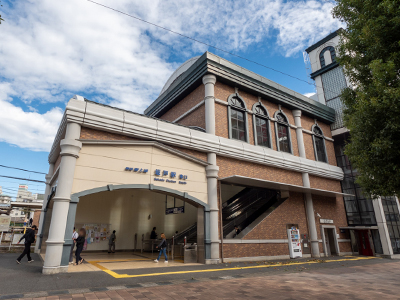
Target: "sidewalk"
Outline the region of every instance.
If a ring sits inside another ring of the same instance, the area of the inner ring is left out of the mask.
[[[51,299],[74,298],[100,299],[107,298],[119,298],[136,299],[145,298],[182,299],[183,289],[194,299],[216,299],[215,295],[220,295],[216,298],[224,298],[228,293],[230,298],[248,298],[241,292],[246,291],[254,298],[262,297],[263,293],[277,289],[282,282],[277,279],[288,281],[284,286],[294,290],[305,289],[315,286],[317,292],[322,292],[322,287],[329,288],[331,279],[336,281],[342,277],[343,281],[334,288],[341,289],[346,287],[355,280],[361,284],[365,279],[365,287],[367,291],[377,280],[385,279],[382,284],[395,284],[398,292],[397,279],[400,274],[400,263],[386,259],[358,257],[340,257],[317,260],[304,259],[292,261],[222,264],[209,266],[203,265],[175,267],[164,266],[156,268],[121,270],[114,272],[121,277],[110,275],[107,271],[91,272],[68,273],[46,276],[41,274],[42,265],[39,260],[29,265],[25,260],[21,266],[15,263],[15,254],[0,254],[0,299],[47,297]],[[221,291],[216,294],[212,293],[211,287]],[[157,291],[170,295],[163,298]],[[373,275],[378,270],[383,275]],[[288,297],[275,299],[289,299],[293,296]],[[40,260],[36,254],[34,258]],[[247,290],[246,286],[252,287]]]

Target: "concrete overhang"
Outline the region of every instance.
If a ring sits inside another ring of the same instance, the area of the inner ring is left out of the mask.
[[[363,230],[374,229],[378,229],[378,226],[348,226],[346,227],[339,227],[339,229],[358,230]]]
[[[41,209],[43,204],[44,203],[36,203],[22,202],[14,201],[10,203],[10,204],[12,208],[22,208],[37,209]]]
[[[291,192],[308,193],[312,194],[327,197],[348,196],[354,196],[354,195],[325,190],[318,189],[312,188],[308,188],[301,186],[294,185],[277,182],[259,179],[247,177],[236,175],[223,178],[219,178],[220,182],[238,185],[255,187],[271,189],[276,190],[283,192]]]

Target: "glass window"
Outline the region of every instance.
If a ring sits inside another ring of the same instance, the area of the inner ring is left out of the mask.
[[[392,197],[382,197],[382,204],[385,215],[388,230],[391,241],[392,246],[394,254],[400,254],[400,217],[396,199],[393,195]]]
[[[327,162],[327,159],[325,147],[324,138],[322,130],[316,125],[314,125],[313,130],[314,135],[313,135],[315,151],[316,160],[319,161],[323,162]]]
[[[269,143],[268,128],[268,120],[263,118],[257,117],[255,117],[256,127],[256,133],[257,141],[257,145],[268,147],[270,147]]]
[[[245,117],[245,113],[241,111],[231,108],[231,138],[239,140],[246,141]]]
[[[290,143],[288,122],[286,118],[282,113],[278,113],[276,116],[277,124],[277,128],[276,126],[277,132],[277,139],[278,147],[279,151],[288,152],[286,153],[291,153]]]
[[[288,130],[288,126],[280,124],[277,125],[278,129],[278,134],[279,150],[285,152],[290,153],[289,141]]]

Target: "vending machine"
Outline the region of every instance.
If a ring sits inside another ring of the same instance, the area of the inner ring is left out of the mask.
[[[288,235],[289,247],[290,254],[290,258],[295,258],[302,257],[302,250],[300,238],[300,233],[298,229],[292,228],[287,230]]]

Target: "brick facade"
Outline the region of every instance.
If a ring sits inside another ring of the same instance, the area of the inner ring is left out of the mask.
[[[222,178],[234,175],[238,175],[253,178],[285,183],[302,186],[302,177],[301,173],[291,171],[268,166],[258,164],[220,156],[217,156],[217,164],[219,167],[219,178]]]
[[[288,224],[297,224],[301,233],[308,232],[307,222],[305,217],[306,215],[303,194],[290,192],[290,197],[287,199],[266,218],[261,222],[251,231],[246,235],[244,239],[287,239],[287,234],[286,230]]]
[[[203,128],[204,130],[206,126],[205,123],[205,105],[202,105],[185,117],[177,122],[179,124],[187,126],[197,126]]]
[[[140,140],[135,138],[132,137],[114,133],[112,133],[100,130],[90,128],[86,127],[82,127],[81,130],[80,139],[85,140]]]
[[[205,89],[203,84],[200,84],[197,88],[179,102],[169,110],[161,116],[158,118],[169,121],[173,121],[192,108],[197,104],[203,100],[204,100],[205,93]]]
[[[223,244],[224,259],[225,258],[247,257],[266,256],[289,255],[289,251],[288,244],[286,243],[284,244]]]

